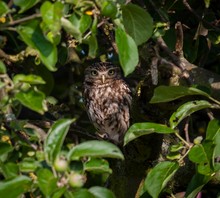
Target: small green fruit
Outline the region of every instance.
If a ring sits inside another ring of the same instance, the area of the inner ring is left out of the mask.
[[[68,163],[65,159],[59,158],[57,158],[54,163],[55,170],[59,172],[63,172],[67,170],[68,168]]]
[[[101,14],[107,17],[113,18],[113,19],[115,18],[117,13],[117,9],[116,5],[113,5],[115,4],[109,1],[105,1],[105,3],[104,1],[101,7]]]
[[[82,187],[85,183],[86,182],[86,178],[85,175],[80,174],[75,172],[74,172],[70,174],[69,177],[69,182],[70,186],[74,188],[78,188]]]

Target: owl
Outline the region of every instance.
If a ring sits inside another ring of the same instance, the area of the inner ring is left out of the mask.
[[[101,138],[107,139],[114,143],[120,145],[123,141],[123,137],[129,126],[130,118],[130,109],[132,100],[131,93],[129,87],[123,79],[122,75],[121,68],[109,62],[99,62],[101,63],[96,63],[90,66],[85,69],[84,89],[83,94],[87,113],[91,121],[97,130],[98,134]]]

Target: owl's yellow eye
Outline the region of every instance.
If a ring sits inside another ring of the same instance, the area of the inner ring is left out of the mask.
[[[96,70],[92,70],[91,73],[92,76],[97,76],[98,74],[98,72]]]
[[[109,74],[110,76],[115,74],[115,70],[114,69],[110,69],[108,72],[108,76]]]

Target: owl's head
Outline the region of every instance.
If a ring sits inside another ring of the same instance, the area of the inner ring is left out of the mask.
[[[99,62],[101,63],[96,63],[86,68],[85,73],[85,83],[87,83],[89,85],[107,85],[117,79],[121,79],[122,77],[121,68],[109,62]]]

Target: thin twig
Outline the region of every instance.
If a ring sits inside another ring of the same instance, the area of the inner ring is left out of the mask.
[[[25,142],[29,145],[35,150],[39,149],[38,148],[38,146],[30,142],[26,136],[22,133],[19,131],[15,131],[15,132],[19,138]]]
[[[101,27],[105,22],[105,20],[102,20],[101,22],[97,24],[97,28]],[[93,31],[89,31],[83,38],[84,39],[86,39],[92,32]]]
[[[191,148],[191,145],[184,139],[178,134],[178,132],[175,133],[175,134],[185,145],[189,148]]]
[[[25,22],[33,19],[41,17],[41,14],[40,13],[36,13],[30,16],[25,17],[14,21],[12,21],[8,23],[1,25],[1,28],[5,27],[12,26]]]
[[[189,116],[188,118],[187,116],[185,125],[184,129],[186,141],[190,144],[191,142],[190,143],[189,133],[188,128],[189,130]]]
[[[207,114],[210,120],[213,120],[214,118],[213,114],[210,109],[205,110],[207,111]]]

